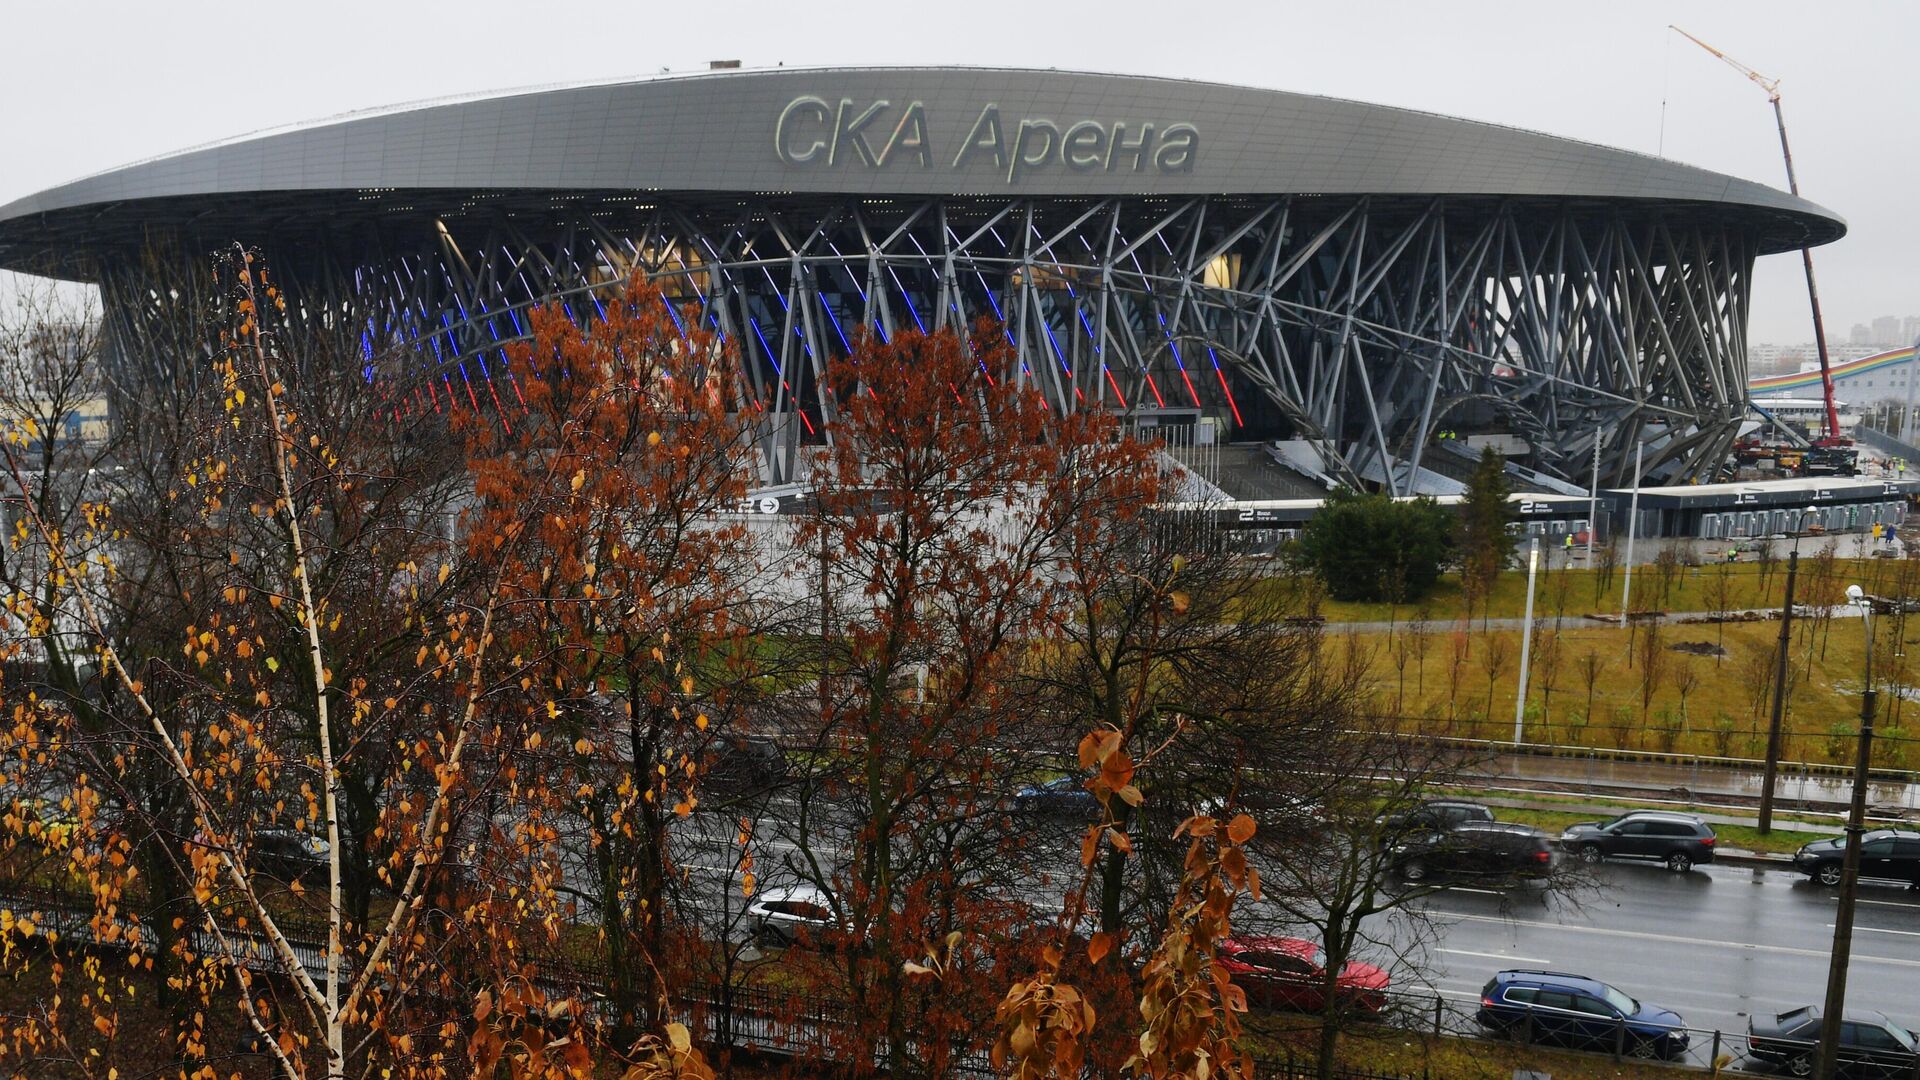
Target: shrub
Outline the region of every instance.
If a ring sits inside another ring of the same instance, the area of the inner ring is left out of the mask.
[[[1405,501],[1343,489],[1334,492],[1301,532],[1290,551],[1294,562],[1316,574],[1334,600],[1401,603],[1418,600],[1431,589],[1451,551],[1448,515],[1431,499],[1422,497]]]

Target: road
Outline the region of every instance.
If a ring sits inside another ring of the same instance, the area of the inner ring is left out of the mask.
[[[1463,1015],[1471,1012],[1488,977],[1504,967],[1541,968],[1589,975],[1680,1013],[1692,1028],[1744,1037],[1750,1012],[1773,1013],[1823,1000],[1836,893],[1790,872],[1709,865],[1681,875],[1650,865],[1611,862],[1599,868],[1596,887],[1568,895],[1523,888],[1501,892],[1453,887],[1419,901],[1432,916],[1421,964],[1432,989]],[[1901,884],[1864,882],[1857,916],[1849,1007],[1879,1010],[1906,1024],[1920,1024],[1920,895]],[[681,840],[704,854],[691,859],[696,888],[707,900],[738,887],[731,860],[732,827],[723,816],[697,817],[679,831]],[[768,829],[755,838],[756,863],[764,888],[792,880],[778,865],[794,846]],[[1068,856],[1057,865],[1031,866],[1032,884],[1016,890],[1041,907],[1058,902],[1061,881],[1076,869]],[[1704,1062],[1710,1036],[1696,1037],[1695,1057]],[[1736,1037],[1724,1049],[1738,1057],[1744,1046]],[[1071,851],[1065,841],[1041,849]],[[1063,833],[1079,826],[1060,822]]]
[[[1427,901],[1441,932],[1430,956],[1433,988],[1468,1009],[1493,971],[1508,967],[1541,968],[1590,975],[1681,1013],[1690,1027],[1745,1033],[1749,1012],[1773,1013],[1823,1000],[1837,891],[1810,884],[1798,874],[1714,866],[1679,875],[1651,866],[1609,864],[1599,892],[1567,899],[1527,894],[1509,898],[1489,891],[1448,890]],[[1850,1008],[1877,1009],[1906,1024],[1920,1023],[1920,896],[1903,885],[1862,883],[1847,1001]]]

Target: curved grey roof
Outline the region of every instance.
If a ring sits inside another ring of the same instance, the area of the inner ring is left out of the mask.
[[[129,201],[267,193],[435,190],[770,192],[894,195],[1336,194],[1517,196],[1689,204],[1758,223],[1768,251],[1837,239],[1846,225],[1831,211],[1766,186],[1658,158],[1500,126],[1332,98],[1171,79],[1033,70],[937,68],[862,68],[735,71],[514,93],[365,114],[225,142],[115,169],[0,206],[0,265],[20,257],[38,223],[73,225],[71,214]]]

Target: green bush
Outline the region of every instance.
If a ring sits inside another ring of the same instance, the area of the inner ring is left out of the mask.
[[[1451,552],[1451,524],[1445,511],[1428,497],[1400,501],[1381,494],[1362,494],[1346,488],[1334,492],[1301,531],[1290,552],[1295,562],[1318,576],[1333,599],[1346,602],[1413,602],[1431,590]]]

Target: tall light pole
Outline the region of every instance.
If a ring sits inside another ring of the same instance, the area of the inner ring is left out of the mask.
[[[1841,889],[1838,901],[1815,1075],[1824,1080],[1832,1080],[1837,1076],[1839,1039],[1843,1019],[1850,954],[1875,710],[1875,694],[1872,684],[1872,659],[1873,639],[1870,602],[1857,584],[1847,587],[1848,602],[1862,607],[1866,641],[1865,685],[1862,695],[1861,720],[1851,802],[1845,832],[1846,840]]]
[[[1637,510],[1642,474],[1642,457],[1644,446],[1643,441],[1636,444],[1633,486],[1630,498],[1629,523],[1623,584],[1623,592],[1621,613],[1623,627],[1630,618],[1630,598],[1635,539],[1637,534]]]
[[[1535,537],[1530,540],[1528,559],[1528,581],[1517,696],[1515,710],[1513,740],[1516,746],[1522,742],[1523,732],[1524,710],[1527,693],[1531,642],[1533,623],[1536,573],[1539,557],[1539,538]]]
[[[1592,472],[1589,500],[1589,511],[1586,550],[1586,565],[1590,573],[1594,567],[1594,547],[1597,528],[1597,502],[1602,438],[1596,428],[1594,446]]]

